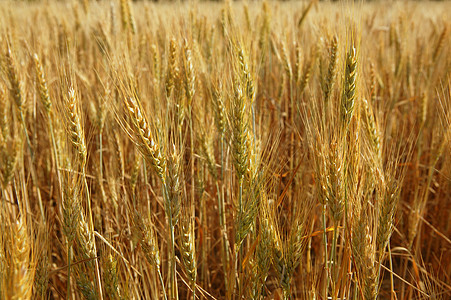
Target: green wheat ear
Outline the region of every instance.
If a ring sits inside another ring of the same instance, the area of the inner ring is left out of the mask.
[[[342,99],[341,112],[341,118],[343,126],[348,126],[352,118],[354,112],[356,93],[357,66],[356,47],[352,46],[348,53],[347,52],[345,71],[344,87]]]

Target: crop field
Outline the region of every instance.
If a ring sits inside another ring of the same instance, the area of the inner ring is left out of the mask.
[[[325,299],[451,299],[451,2],[339,2],[297,1],[155,2],[122,0],[106,1],[0,1],[0,299]]]

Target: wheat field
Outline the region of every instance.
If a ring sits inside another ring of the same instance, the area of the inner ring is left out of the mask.
[[[451,2],[235,2],[55,1],[0,1],[0,164],[1,194],[0,217],[0,299],[417,299],[451,299]]]

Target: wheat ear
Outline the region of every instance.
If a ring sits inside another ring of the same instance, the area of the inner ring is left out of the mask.
[[[150,126],[145,115],[144,114],[138,100],[130,97],[125,99],[126,108],[130,118],[131,119],[135,137],[134,141],[144,158],[152,165],[162,182],[166,182],[166,160],[158,143],[154,139],[151,132]]]
[[[194,230],[192,222],[185,217],[182,222],[180,229],[180,246],[182,261],[190,283],[190,285],[193,291],[193,299],[195,299],[196,281],[197,273],[197,269],[195,251],[195,243]]]
[[[45,108],[47,114],[51,114],[50,113],[52,106],[50,99],[47,83],[45,76],[44,70],[37,54],[36,53],[33,55],[33,59],[35,64],[35,68],[37,80],[40,99]]]
[[[355,47],[351,47],[347,54],[346,61],[345,71],[344,86],[342,98],[341,111],[341,118],[343,126],[347,127],[348,126],[353,115],[354,111],[356,92],[357,66],[357,55]]]

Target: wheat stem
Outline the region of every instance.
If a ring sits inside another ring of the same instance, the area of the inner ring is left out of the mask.
[[[329,280],[329,272],[330,270],[328,258],[328,252],[327,233],[326,214],[327,208],[325,204],[323,206],[322,213],[323,233],[324,252],[325,252],[324,256],[326,259],[325,268],[326,266],[326,278],[325,293],[324,297],[327,299],[328,298]]]
[[[72,246],[68,241],[68,251],[67,258],[68,264],[67,283],[67,299],[69,300],[72,298],[71,295],[71,266],[72,250]]]

